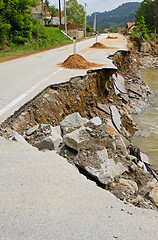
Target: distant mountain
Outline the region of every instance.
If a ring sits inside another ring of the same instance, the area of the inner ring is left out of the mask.
[[[136,2],[128,2],[130,3],[125,3],[121,5],[115,9],[110,11],[101,12],[97,12],[97,27],[101,30],[103,31],[105,28],[116,27],[124,27],[126,26],[126,22],[134,21],[135,19],[134,14],[135,16],[135,10],[139,9],[140,3]],[[93,27],[94,21],[94,12],[91,16],[87,16],[87,24]]]

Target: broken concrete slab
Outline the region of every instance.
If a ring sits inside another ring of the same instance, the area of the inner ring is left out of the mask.
[[[110,115],[110,110],[108,105],[107,104],[103,104],[99,103],[97,104],[97,108],[101,110],[107,114]]]
[[[51,137],[47,137],[34,143],[33,146],[39,149],[40,150],[51,150],[49,151],[54,150],[55,150],[55,148],[53,140],[52,141]]]
[[[82,118],[78,112],[74,112],[76,113],[71,114],[64,118],[64,119],[60,124],[60,126],[63,132],[63,136],[64,135],[71,132],[84,126],[83,123],[83,122]]]
[[[112,119],[112,122],[115,127],[120,134],[121,129],[121,125],[122,123],[120,115],[118,109],[117,110],[116,106],[112,105],[113,106],[110,106],[111,115]]]
[[[129,98],[127,94],[122,94],[119,96],[121,96],[123,103],[127,104],[129,100]]]
[[[111,119],[107,118],[106,121],[107,119],[107,126],[110,126],[113,130],[114,128],[114,132],[115,130],[118,134],[119,133],[115,126],[114,125]]]
[[[56,126],[52,128],[55,129],[57,133],[61,136],[62,136],[62,134],[60,126]]]
[[[85,127],[82,127],[70,133],[65,134],[63,138],[64,143],[69,147],[78,151],[79,151],[82,146],[84,143],[89,141],[89,136],[88,132]]]
[[[108,154],[106,148],[101,149],[103,150],[95,150],[90,152],[82,149],[79,153],[75,162],[78,167],[85,170],[87,173],[87,174],[91,176],[102,184],[106,185],[107,184],[111,183],[113,181],[111,169],[109,162]]]
[[[114,135],[116,146],[116,151],[120,152],[121,154],[125,156],[129,154],[128,153],[127,148],[123,139],[121,135]]]
[[[121,163],[120,162],[116,163],[115,163],[113,159],[109,159],[109,161],[111,169],[111,174],[113,178],[117,176],[119,176],[123,174],[123,173],[128,171],[128,168],[126,167]]]
[[[114,84],[116,88],[120,93],[127,94],[127,91],[125,87],[125,82],[123,77],[118,74],[113,74]]]
[[[150,158],[145,154],[141,152],[140,151],[141,160],[146,163],[149,164],[150,164]]]
[[[140,97],[142,96],[142,91],[140,85],[141,84],[133,83],[135,84],[130,84],[128,88],[128,90],[137,95]]]

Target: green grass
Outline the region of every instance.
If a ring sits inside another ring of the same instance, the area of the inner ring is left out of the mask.
[[[10,46],[11,47],[6,50],[0,49],[0,60],[4,60],[4,61],[11,58],[14,58],[29,54],[44,50],[59,46],[64,45],[70,43],[72,43],[72,41],[63,34],[60,32],[59,28],[44,27],[43,34],[44,37],[38,38],[35,42],[35,40],[30,43],[27,43],[23,45],[16,45],[11,43]]]

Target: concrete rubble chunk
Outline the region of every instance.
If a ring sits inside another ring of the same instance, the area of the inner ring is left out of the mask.
[[[100,126],[102,123],[101,119],[99,117],[95,117],[93,118],[86,123],[88,124],[92,124],[96,126]]]
[[[33,146],[38,148],[40,150],[48,149],[49,150],[55,150],[57,151],[60,145],[63,141],[62,137],[60,136],[56,130],[52,128],[51,135],[40,140],[34,143]]]
[[[55,129],[57,133],[61,136],[62,136],[62,134],[60,126],[57,126],[53,127],[54,131]]]
[[[90,148],[92,149],[81,149],[78,154],[75,162],[77,166],[83,169],[87,172],[87,174],[91,176],[102,184],[106,184],[105,185],[113,182],[114,178],[114,177],[119,176],[128,170],[127,166],[126,168],[121,162],[115,163],[113,159],[109,159],[107,149],[104,147],[99,149],[99,145],[96,149],[92,147]]]
[[[119,176],[123,174],[123,173],[128,171],[128,168],[126,167],[121,163],[120,162],[116,163],[115,163],[113,159],[109,159],[109,161],[111,169],[111,174],[113,178],[117,176]]]
[[[115,94],[116,96],[120,95],[120,92],[117,88],[115,84],[114,83],[114,88]]]
[[[148,156],[145,154],[141,152],[140,154],[141,158],[142,161],[148,164],[150,164],[150,160]]]
[[[113,74],[114,84],[114,85],[116,88],[120,93],[127,94],[127,91],[125,87],[125,82],[123,77],[118,74],[116,75],[117,74]],[[117,93],[116,95],[118,95]]]
[[[71,148],[70,148],[64,144],[59,148],[58,149],[58,154],[64,157],[69,159],[71,157],[76,157],[76,156],[78,152],[75,150]]]
[[[47,150],[45,149],[52,151],[50,150],[55,150],[54,142],[53,141],[51,137],[47,137],[34,143],[33,146],[39,149],[40,150]]]
[[[140,51],[145,53],[149,52],[151,48],[150,44],[146,43],[148,42],[144,42],[142,43],[141,44]]]
[[[158,207],[158,181],[156,184],[151,191],[150,190],[149,196],[152,202]]]
[[[125,155],[123,156],[128,155],[128,152],[125,144],[123,139],[122,139],[121,135],[114,135],[116,146],[116,150],[120,152],[121,152],[121,154]]]
[[[107,126],[108,126],[108,128],[109,128],[109,125],[111,129],[114,129],[115,132],[119,133],[118,131],[114,125],[111,119],[108,118],[108,119],[106,119],[107,120]],[[108,130],[109,130],[109,129]]]
[[[38,148],[40,150],[46,150],[44,149],[52,150],[56,150],[56,152],[58,148],[62,142],[63,141],[61,136],[54,127],[53,127],[49,124],[42,124],[40,125],[36,125],[33,130],[31,127],[31,131],[28,130],[31,135],[27,136],[28,142],[30,142],[33,146]],[[28,133],[25,133],[25,137],[26,135]]]
[[[39,127],[39,124],[38,124],[33,127],[25,131],[25,133],[28,137],[29,136],[35,132]]]
[[[87,172],[87,174],[91,176],[95,179],[99,181],[102,184],[106,184],[104,185],[111,183],[113,180],[111,169],[108,156],[107,150],[104,148],[105,149],[95,151],[90,153],[87,151],[83,151],[79,152],[76,163],[77,166],[83,169]]]
[[[64,136],[63,140],[65,144],[69,147],[78,151],[79,151],[82,146],[85,142],[89,141],[89,136],[88,132],[87,132],[85,127],[82,127],[70,133],[64,135]]]
[[[85,125],[87,124],[89,120],[86,118],[82,118],[84,126]]]
[[[106,104],[99,104],[101,103],[97,104],[98,109],[102,110],[104,112],[109,115],[110,115],[110,110],[108,105]]]
[[[136,193],[138,190],[138,188],[137,183],[131,180],[129,180],[121,178],[122,179],[119,179],[120,184],[122,188],[126,191],[131,193],[132,194]]]
[[[140,85],[140,84],[133,83],[135,84],[130,84],[128,90],[132,92],[133,94],[134,92],[133,98],[137,97],[135,95],[135,94],[139,96],[140,98],[142,95],[142,91]],[[132,97],[132,95],[130,92],[130,97]]]
[[[126,105],[129,101],[129,99],[128,95],[122,94],[121,95],[122,100]]]
[[[82,118],[78,112],[76,112],[72,114],[67,116],[60,124],[60,126],[63,132],[63,136],[64,135],[71,132],[84,126],[83,123],[83,122]]]
[[[113,106],[110,106],[112,121],[113,125],[114,125],[118,132],[122,131],[121,130],[121,125],[122,123],[120,115],[118,109],[117,110],[116,106],[112,105]]]

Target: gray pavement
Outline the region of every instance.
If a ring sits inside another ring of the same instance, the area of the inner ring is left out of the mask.
[[[9,240],[74,240],[82,239],[101,240],[112,240],[116,239],[123,240],[154,240],[158,239],[158,212],[150,210],[145,210],[136,208],[131,205],[123,203],[106,190],[100,188],[93,182],[89,180],[84,176],[80,174],[76,168],[68,163],[65,159],[59,156],[53,151],[41,152],[26,143],[11,141],[0,138],[0,187],[1,191],[0,198],[0,239]]]
[[[59,83],[67,81],[74,76],[78,76],[85,75],[87,71],[85,70],[81,70],[65,69],[60,66],[59,63],[63,62],[69,55],[73,54],[73,48],[72,44],[57,48],[47,51],[39,53],[26,57],[2,63],[0,63],[0,123],[12,114],[21,106],[35,96],[42,90],[49,85],[55,83]],[[112,61],[106,58],[108,55],[114,53],[118,49],[126,49],[126,41],[122,36],[118,35],[120,39],[112,40],[106,40],[107,34],[102,34],[98,39],[98,41],[104,42],[106,41],[109,46],[113,47],[113,49],[94,49],[90,48],[95,42],[95,38],[87,39],[83,41],[77,43],[77,53],[81,54],[84,57],[89,61],[91,61],[104,64],[106,66],[113,66]]]

